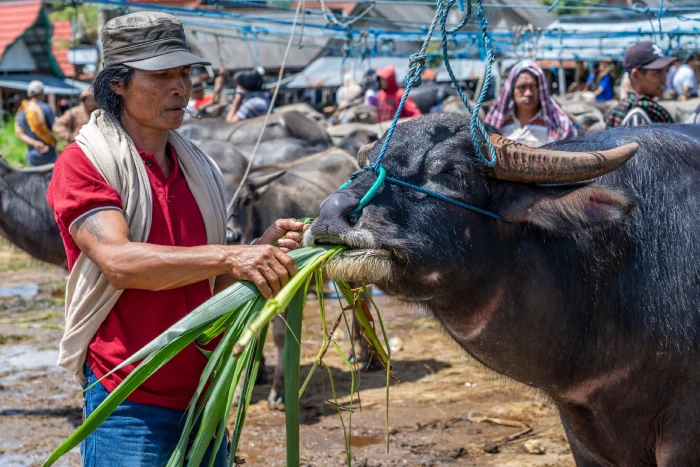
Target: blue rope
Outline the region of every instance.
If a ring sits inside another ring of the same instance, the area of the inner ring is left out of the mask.
[[[460,96],[470,113],[470,130],[474,146],[481,160],[489,167],[493,167],[497,161],[496,153],[487,131],[477,116],[485,97],[491,80],[491,65],[493,61],[493,53],[487,31],[487,22],[482,0],[476,0],[476,14],[486,53],[486,71],[484,84],[474,109],[470,104],[450,65],[447,47],[448,36],[454,34],[470,20],[472,9],[471,0],[467,0],[467,13],[457,27],[448,30],[446,23],[451,7],[457,2],[460,10],[464,10],[463,0],[449,0],[445,5],[441,0],[437,0],[437,10],[419,52],[409,57],[409,70],[405,78],[406,87],[375,163],[353,174],[350,179],[340,189],[347,188],[358,174],[371,169],[378,177],[350,215],[355,215],[362,211],[371,201],[385,181],[418,191],[432,197],[473,211],[501,221],[506,221],[502,216],[466,203],[386,175],[386,171],[381,165],[406,101],[413,86],[419,87],[421,83],[420,77],[427,59],[426,51],[439,21],[441,30],[444,62],[451,79]],[[478,136],[480,132],[488,146],[491,158],[487,158],[483,153]]]
[[[506,222],[506,219],[499,215],[490,211],[474,206],[427,189],[390,177],[386,177],[386,181],[392,183],[420,192],[435,198],[458,206],[462,208],[467,209],[500,221]]]

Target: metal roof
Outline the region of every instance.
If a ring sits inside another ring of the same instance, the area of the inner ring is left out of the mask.
[[[251,31],[245,35],[239,27],[227,27],[227,25],[250,26],[249,24],[201,17],[194,18],[186,16],[179,16],[184,26],[188,42],[194,53],[210,61],[214,70],[223,65],[227,70],[237,70],[255,67],[259,65],[269,70],[277,70],[282,62],[287,43],[288,36],[273,34],[268,35],[263,32],[258,33],[257,40]],[[291,47],[286,64],[287,69],[298,70],[303,69],[318,56],[330,40],[326,37],[313,36],[308,34],[303,37],[303,47],[299,48],[296,44]],[[273,11],[261,13],[258,8],[254,13],[272,19],[277,15]],[[325,24],[325,19],[306,17],[306,24],[314,22]],[[300,32],[298,28],[295,35],[298,39]]]
[[[33,75],[24,74],[20,75],[16,75],[0,76],[0,88],[12,89],[26,92],[30,81],[37,80],[41,81],[45,86],[45,90],[46,94],[68,95],[78,95],[89,86],[89,84],[70,79],[64,79],[49,75]]]
[[[363,62],[357,62],[353,60],[346,61],[344,70],[342,57],[320,57],[289,81],[285,87],[299,89],[325,87],[339,87],[342,82],[342,76],[347,72],[353,72],[355,79],[359,82],[366,71],[370,68],[377,70],[392,65],[396,68],[397,82],[402,83],[408,69],[408,59],[404,57],[375,57]],[[454,59],[450,62],[456,77],[460,80],[471,79],[478,79],[484,70],[484,63],[478,60],[462,59]],[[450,78],[445,67],[442,65],[436,69],[436,82],[449,82]]]

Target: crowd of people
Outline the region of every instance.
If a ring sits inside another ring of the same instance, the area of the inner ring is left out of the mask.
[[[607,117],[605,124],[609,128],[657,123],[674,123],[671,115],[659,104],[658,99],[686,99],[697,97],[698,87],[694,53],[678,56],[666,56],[658,46],[648,41],[643,41],[629,48],[622,64],[625,73],[618,77],[618,67],[611,61],[601,61],[594,65],[585,83],[575,84],[571,88],[590,91],[594,100],[602,104],[616,98],[616,83],[619,77],[618,104]],[[535,61],[525,60],[515,65],[510,71],[497,99],[493,100],[485,120],[511,139],[533,147],[577,136],[576,125],[550,92],[546,73]],[[29,84],[26,98],[22,103],[16,117],[15,128],[20,139],[27,144],[27,159],[30,165],[52,164],[56,158],[57,136],[68,144],[72,143],[96,106],[91,87],[80,95],[80,105],[71,108],[56,120],[50,106],[44,102],[44,85],[38,80]],[[214,80],[212,93],[205,93],[205,80],[200,77],[192,77],[192,94],[187,106],[186,122],[196,115],[220,117],[231,124],[266,114],[271,102],[271,95],[264,87],[264,71],[259,69],[242,70],[233,75],[234,97],[230,103],[222,96],[227,80],[226,70],[222,67]],[[405,91],[398,83],[396,69],[391,65],[377,71],[369,69],[358,82],[353,73],[346,73],[336,93],[337,109],[346,109],[358,105],[373,107],[376,112],[376,123],[392,121]],[[429,111],[440,110],[442,101],[447,97],[444,86],[435,82],[435,70],[427,69],[421,74],[423,90],[431,86],[436,88],[436,103]],[[399,118],[420,117],[421,111],[412,98],[408,95]],[[696,111],[688,122],[700,123],[700,111]]]

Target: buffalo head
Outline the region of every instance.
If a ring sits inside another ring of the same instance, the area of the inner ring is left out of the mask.
[[[350,214],[376,179],[374,172],[364,171],[345,189],[332,194],[322,205],[320,215],[306,235],[306,244],[346,244],[353,248],[335,259],[327,268],[332,277],[374,283],[388,293],[410,301],[422,301],[478,287],[480,282],[520,250],[546,248],[546,235],[565,236],[620,220],[631,211],[634,202],[622,192],[595,183],[579,184],[616,169],[634,155],[638,145],[631,144],[609,151],[578,153],[529,148],[504,138],[493,131],[490,136],[498,155],[498,163],[491,169],[478,159],[469,129],[469,123],[462,114],[436,113],[398,125],[382,164],[390,176],[503,216],[505,223],[395,184],[385,183],[369,205],[356,215]],[[361,166],[375,162],[384,139],[359,151],[358,160]],[[483,152],[489,153],[482,139]]]

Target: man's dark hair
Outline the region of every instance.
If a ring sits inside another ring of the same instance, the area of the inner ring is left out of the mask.
[[[115,65],[103,68],[95,79],[93,85],[95,102],[96,100],[97,107],[109,113],[118,118],[120,117],[122,109],[122,102],[120,96],[112,91],[110,84],[115,84],[122,83],[126,87],[131,81],[134,70],[124,65]]]
[[[240,86],[251,92],[255,91],[259,91],[262,89],[263,81],[263,77],[256,70],[252,69],[253,70],[244,70],[237,72],[234,76],[234,78],[236,85]]]

